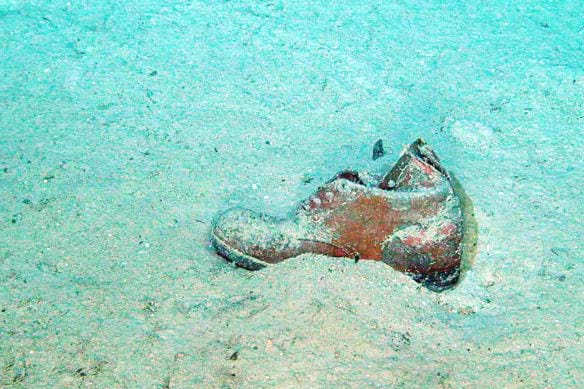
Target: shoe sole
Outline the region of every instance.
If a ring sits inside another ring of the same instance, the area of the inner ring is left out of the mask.
[[[260,270],[270,265],[270,264],[257,258],[247,255],[236,249],[228,245],[221,239],[212,233],[210,237],[213,246],[219,255],[238,266],[253,271]],[[459,267],[445,271],[439,271],[427,274],[420,274],[406,273],[413,279],[434,292],[440,292],[454,287],[457,283],[459,278],[460,272]]]
[[[232,262],[236,265],[243,268],[253,271],[263,269],[270,264],[254,257],[247,255],[236,249],[228,245],[221,239],[212,233],[211,236],[211,242],[217,253],[226,259]]]

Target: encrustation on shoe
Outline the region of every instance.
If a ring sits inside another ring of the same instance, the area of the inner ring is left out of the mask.
[[[459,277],[462,249],[463,221],[460,200],[453,189],[451,178],[432,149],[423,140],[419,139],[404,149],[394,167],[378,182],[368,182],[359,172],[343,171],[321,187],[288,218],[283,219],[241,208],[232,208],[217,216],[212,225],[211,242],[219,254],[237,265],[250,270],[258,270],[268,265],[277,263],[304,253],[312,253],[363,260],[383,261],[397,270],[411,275],[413,279],[433,290],[439,291],[454,286]]]

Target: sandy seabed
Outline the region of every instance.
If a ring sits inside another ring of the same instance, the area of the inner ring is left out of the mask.
[[[582,130],[584,123],[584,20],[581,1],[490,2],[479,6],[459,1],[349,1],[345,2],[239,1],[32,1],[0,0],[0,388],[86,387],[113,388],[409,387],[576,388],[584,379],[583,331],[584,169]],[[255,273],[237,269],[217,256],[208,245],[209,224],[216,212],[235,205],[283,216],[338,171],[347,167],[380,173],[394,162],[403,146],[419,136],[431,144],[471,198],[479,239],[469,253],[460,285],[437,295],[383,264],[305,255]],[[373,162],[370,153],[376,140],[382,139],[388,155]]]

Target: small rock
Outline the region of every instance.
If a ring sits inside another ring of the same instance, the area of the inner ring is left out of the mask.
[[[273,339],[269,338],[266,342],[265,349],[266,352],[272,352],[274,350],[274,346]]]
[[[380,139],[375,142],[372,153],[372,158],[374,161],[380,158],[385,155],[385,151],[384,151],[382,139]]]
[[[314,178],[307,174],[304,174],[302,178],[302,182],[305,184],[308,184],[312,182]]]

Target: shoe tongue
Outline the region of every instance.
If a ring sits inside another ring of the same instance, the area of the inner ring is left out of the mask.
[[[442,166],[440,161],[438,157],[432,148],[425,143],[422,139],[419,139],[409,147],[409,151],[419,159],[432,167],[440,173],[441,173],[445,176],[448,176],[448,174]]]
[[[433,187],[441,180],[448,175],[441,166],[438,158],[432,149],[422,140],[418,139],[405,150],[398,161],[390,171],[383,179],[380,184],[380,188],[388,190],[403,189],[416,189]]]

